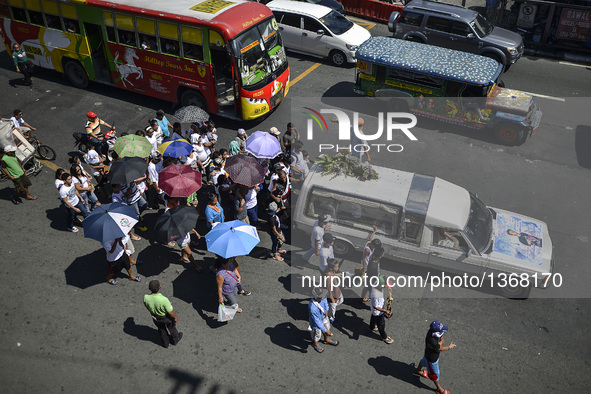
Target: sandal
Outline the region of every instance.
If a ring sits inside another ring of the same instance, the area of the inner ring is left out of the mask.
[[[24,198],[27,200],[37,200],[37,196],[30,196],[30,198]]]
[[[131,236],[131,238],[132,240],[137,241],[141,240],[141,237],[140,237],[136,235],[137,236]]]
[[[12,203],[16,205],[21,204],[21,201],[17,199],[16,201],[13,197],[13,199],[11,199]]]
[[[111,285],[115,285],[119,282],[117,280],[111,279],[106,282]]]
[[[339,345],[339,341],[335,339],[334,339],[330,342],[324,341],[324,343],[330,345],[334,346],[338,346]]]
[[[384,342],[387,344],[392,344],[394,342],[392,338],[390,337],[386,337],[388,338],[384,339]]]
[[[243,312],[242,308],[237,308],[236,312],[238,313],[242,313]]]
[[[315,348],[314,346],[314,351],[315,349],[318,353],[322,353],[324,350],[324,349],[319,343]]]
[[[142,278],[139,276],[135,276],[133,279],[129,278],[129,280],[139,282],[141,282]]]
[[[280,254],[285,254],[288,252],[285,250],[279,249],[281,250],[276,251]]]
[[[284,258],[280,256],[275,255],[271,258],[276,260],[279,261],[284,261]]]
[[[419,372],[413,372],[414,374],[428,379],[428,374],[426,370],[422,370]]]
[[[366,303],[365,302],[369,301],[369,297],[365,297],[361,299],[360,298],[360,302]]]

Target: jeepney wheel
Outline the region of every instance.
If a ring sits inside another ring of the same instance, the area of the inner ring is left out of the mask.
[[[86,88],[89,84],[89,79],[87,74],[85,70],[79,62],[72,60],[65,62],[64,71],[67,77],[74,87],[82,89]]]
[[[405,38],[405,40],[413,42],[424,43],[424,41],[420,38],[414,36],[410,36],[410,37]]]
[[[202,109],[207,112],[208,112],[207,104],[204,98],[201,93],[196,91],[190,90],[186,90],[181,94],[180,101],[181,106],[185,107],[188,106],[196,106]]]
[[[500,123],[496,128],[494,132],[495,138],[499,143],[510,146],[517,146],[522,144],[525,142],[526,136],[525,130],[517,125],[512,124],[508,123]]]
[[[329,55],[329,59],[331,63],[332,64],[336,66],[343,66],[346,62],[346,57],[344,53],[338,50],[332,50]]]
[[[343,240],[339,239],[336,239],[333,246],[333,250],[334,254],[340,256],[344,256],[348,255],[352,250],[353,252],[353,246],[347,242]]]

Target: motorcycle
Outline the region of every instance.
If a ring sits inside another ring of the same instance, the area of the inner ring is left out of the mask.
[[[112,161],[112,156],[113,148],[117,140],[114,124],[109,131],[103,135],[103,139],[99,140],[100,144],[100,149],[97,147],[97,152],[105,158],[108,162]],[[86,133],[76,132],[72,134],[75,140],[74,146],[82,153],[86,155],[89,146],[93,145],[88,134]]]

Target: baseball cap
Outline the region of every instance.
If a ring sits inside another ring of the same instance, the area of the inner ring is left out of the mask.
[[[444,333],[448,331],[449,327],[440,322],[441,321],[436,320],[431,323],[430,326],[431,331],[433,331],[433,336],[438,338],[442,336]]]
[[[326,214],[321,214],[318,218],[319,222],[327,223],[331,221],[332,221],[332,217],[330,215]]]
[[[237,130],[237,135],[242,135],[246,134],[246,131],[242,128],[241,128]]]
[[[5,152],[14,152],[16,151],[16,147],[13,145],[7,145],[4,149]]]
[[[322,298],[326,297],[327,293],[327,290],[323,288],[319,287],[315,287],[312,291],[312,296],[315,298]]]
[[[271,127],[269,132],[271,132],[269,133],[276,136],[280,135],[280,133],[278,129],[276,128],[278,127]]]
[[[97,114],[91,111],[87,113],[87,117],[94,118],[98,117],[97,116]]]

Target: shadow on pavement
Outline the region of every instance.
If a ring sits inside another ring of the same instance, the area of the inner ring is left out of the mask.
[[[580,125],[576,127],[575,138],[575,150],[577,158],[578,164],[582,167],[587,168],[591,168],[591,156],[589,153],[591,150],[591,126]]]
[[[285,308],[290,317],[294,320],[299,320],[308,321],[308,306],[310,299],[308,298],[298,299],[282,299],[281,303]]]
[[[61,231],[67,231],[66,215],[65,208],[60,204],[59,206],[51,209],[46,210],[46,217],[50,222],[50,228]]]
[[[152,342],[160,346],[161,342],[158,332],[157,328],[154,326],[139,325],[135,323],[134,317],[130,317],[125,320],[123,327],[123,330],[125,333],[138,339],[144,341]]]
[[[167,373],[168,377],[174,381],[174,385],[169,392],[170,394],[183,393],[191,393],[206,392],[205,387],[202,392],[199,387],[203,385],[205,379],[203,377],[197,376],[175,368],[170,368]],[[217,384],[215,384],[208,388],[206,393],[213,394],[220,394],[224,392],[231,394],[237,393],[235,390],[229,389],[223,389]]]
[[[180,261],[180,251],[177,245],[175,243],[175,247],[169,247],[165,245],[153,244],[142,249],[137,256],[137,260],[141,260],[143,264],[136,265],[138,273],[146,277],[158,276],[172,264],[178,265],[178,269],[184,269],[185,264]]]
[[[107,282],[106,281],[106,277],[108,273],[108,265],[103,248],[100,248],[92,253],[76,258],[64,271],[66,280],[66,284],[80,288],[85,289],[91,286]]]
[[[354,340],[358,340],[360,336],[360,333],[364,333],[368,332],[368,323],[354,311],[349,309],[341,309],[340,310],[338,306],[336,313],[336,318],[335,323],[332,328],[337,330],[350,339]]]
[[[287,322],[276,325],[275,327],[268,327],[264,330],[267,335],[269,335],[271,342],[288,350],[297,351],[303,353],[307,353],[307,349],[310,343],[304,338],[309,338],[308,331],[300,329],[290,322]]]
[[[432,390],[434,388],[423,383],[418,376],[413,374],[414,368],[413,364],[409,364],[391,359],[389,357],[379,356],[379,357],[367,359],[370,366],[374,367],[377,373],[384,376],[390,376],[419,388]]]

